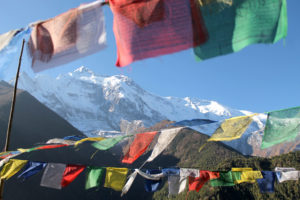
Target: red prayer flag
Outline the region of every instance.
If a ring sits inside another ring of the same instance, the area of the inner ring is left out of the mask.
[[[193,177],[189,176],[189,191],[196,190],[198,193],[202,187],[205,183],[211,179],[215,179],[219,177],[219,173],[218,172],[214,172],[208,171],[200,170],[200,176],[198,177]]]
[[[128,151],[125,155],[122,161],[122,163],[126,163],[131,164],[139,157],[144,153],[154,138],[157,133],[158,132],[148,132],[144,133],[136,134],[135,138],[130,147]]]
[[[67,167],[65,169],[61,183],[62,187],[66,187],[68,185],[72,182],[73,182],[76,177],[85,169],[85,166],[79,165],[67,165]]]
[[[121,67],[129,64],[134,61],[156,56],[173,53],[200,45],[206,41],[208,36],[205,27],[200,11],[197,7],[195,0],[113,0],[109,0],[112,11],[114,15],[114,23],[113,28],[116,40],[117,48],[117,60],[116,65]]]
[[[35,148],[35,150],[42,149],[49,149],[58,148],[66,146],[70,146],[67,144],[60,144],[58,145],[48,145],[42,146]]]

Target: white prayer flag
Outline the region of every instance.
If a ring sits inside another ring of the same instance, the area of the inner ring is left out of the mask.
[[[61,184],[63,175],[66,167],[66,164],[54,163],[48,163],[48,164],[44,171],[41,181],[41,186],[46,187],[57,189],[61,189],[62,188]]]
[[[158,155],[162,153],[162,152],[172,141],[183,128],[184,127],[180,127],[178,128],[166,129],[162,130],[160,134],[157,142],[153,149],[152,153],[148,159],[147,158],[147,162],[150,162],[154,160]]]
[[[82,5],[77,8],[72,9],[53,18],[36,24],[33,29],[31,35],[28,45],[30,50],[30,54],[32,58],[32,67],[35,72],[38,72],[43,70],[70,62],[77,59],[94,53],[106,47],[106,36],[104,18],[103,12],[101,6],[101,1],[96,1],[91,3]]]

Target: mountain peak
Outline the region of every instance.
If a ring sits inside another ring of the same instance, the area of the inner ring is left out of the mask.
[[[94,72],[88,68],[84,66],[82,66],[78,68],[73,71],[73,74],[88,75],[94,75]]]

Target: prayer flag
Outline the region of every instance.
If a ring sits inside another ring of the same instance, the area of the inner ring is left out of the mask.
[[[82,143],[88,141],[101,141],[105,139],[106,138],[100,137],[87,137],[89,138],[85,138],[75,142],[75,146],[77,146]]]
[[[103,175],[105,168],[99,167],[94,167],[88,166],[87,169],[88,170],[86,174],[86,181],[85,188],[86,190],[91,188],[98,187],[99,187],[101,179]]]
[[[146,151],[148,147],[154,138],[157,133],[158,132],[148,132],[144,133],[136,134],[135,138],[130,147],[128,151],[125,155],[122,161],[122,163],[126,163],[131,164]]]
[[[187,184],[188,177],[199,177],[200,175],[200,171],[198,169],[184,168],[180,168],[180,172],[179,189],[178,193],[180,193],[184,191]]]
[[[264,132],[261,148],[264,149],[283,142],[287,141],[291,141],[297,137],[299,135],[300,131],[300,107],[294,107],[296,108],[291,108],[277,111],[269,112]]]
[[[195,191],[199,192],[201,188],[202,188],[205,183],[211,179],[215,179],[219,177],[219,173],[218,172],[214,172],[208,171],[200,170],[200,175],[199,177],[195,177],[189,176],[189,191],[197,190]]]
[[[194,52],[199,59],[203,60],[214,57],[227,54],[238,51],[249,45],[257,43],[274,43],[287,36],[287,15],[286,0],[254,0],[232,1],[229,4],[223,1],[211,1],[201,6],[200,9],[208,32],[209,38],[205,43],[194,48]],[[200,2],[204,0],[197,0]]]
[[[268,171],[263,171],[261,172],[263,177],[262,179],[257,179],[258,187],[259,185],[260,191],[261,193],[265,193],[269,192],[270,193],[274,192],[275,173],[276,172]]]
[[[234,182],[233,176],[231,171],[227,172],[219,172],[219,177],[218,179],[214,179],[210,180],[210,182],[211,186],[215,187],[220,186],[233,186],[235,185]]]
[[[241,178],[240,180],[236,180],[235,183],[244,183],[242,182],[256,183],[254,182],[258,179],[262,179],[263,177],[260,171],[243,171],[241,174]]]
[[[29,36],[31,31],[31,27],[25,27],[27,28],[11,31],[8,33],[0,35],[0,79],[4,80],[8,82],[12,79],[14,79],[16,75],[14,70],[11,69],[16,66],[16,62],[19,58],[22,43],[24,38],[26,41]]]
[[[5,47],[9,45],[14,36],[20,32],[21,31],[23,30],[21,29],[17,30],[12,30],[6,33],[0,35],[0,50],[1,52],[4,48],[5,50]]]
[[[180,176],[178,175],[169,175],[168,178],[168,183],[169,193],[170,195],[175,194],[175,195],[179,194],[180,182]]]
[[[54,138],[49,140],[45,143],[48,144],[59,144],[74,145],[75,143],[75,141],[62,139],[58,138]]]
[[[190,177],[188,176],[195,177],[199,177],[200,175],[200,171],[198,169],[184,168],[180,168],[180,176],[185,177]]]
[[[277,178],[280,183],[285,181],[292,180],[298,180],[300,177],[300,172],[298,171],[294,168],[288,168],[280,167],[276,167],[275,170]]]
[[[193,119],[191,120],[184,120],[170,124],[170,125],[175,126],[181,126],[190,127],[203,125],[213,123],[217,122],[215,121],[214,121],[207,119]]]
[[[94,147],[100,150],[107,150],[111,148],[121,141],[125,138],[132,136],[130,135],[127,135],[123,136],[119,136],[111,138],[107,138],[102,140],[98,142],[95,142],[91,145]]]
[[[129,177],[128,180],[124,186],[122,190],[121,197],[128,192],[134,181],[136,177],[138,172],[137,171],[136,169]]]
[[[128,173],[128,169],[126,168],[119,168],[107,167],[106,170],[106,175],[104,187],[111,188],[115,190],[116,191],[122,191],[122,189],[125,183],[127,174]]]
[[[54,163],[48,163],[48,164],[45,169],[41,180],[41,186],[51,188],[57,189],[61,189],[62,188],[61,181],[62,183],[62,179],[66,166],[66,164]]]
[[[8,179],[10,178],[23,168],[28,161],[26,160],[10,159],[4,166],[1,171],[0,174],[0,179]]]
[[[145,190],[148,192],[153,192],[158,191],[162,184],[162,179],[157,180],[153,180],[145,179]],[[154,174],[160,174],[163,172],[160,170],[156,169],[152,169],[150,170],[146,170],[146,173],[151,175]]]
[[[106,34],[105,30],[104,17],[101,6],[101,1],[96,1],[91,3],[81,5],[77,8],[72,9],[53,18],[39,23],[34,26],[28,45],[30,50],[30,54],[32,58],[32,67],[35,72],[38,72],[43,70],[70,62],[77,59],[94,53],[102,49],[106,46]]]
[[[67,140],[78,141],[82,139],[87,138],[86,136],[78,135],[74,135],[70,136],[67,136],[62,139]]]
[[[162,174],[163,172],[164,176],[176,175],[180,175],[180,169],[178,168],[165,168],[163,169],[162,170]]]
[[[225,119],[225,120],[220,126],[213,134],[208,140],[209,141],[228,141],[240,138],[245,131],[246,131],[248,127],[251,123],[253,119],[251,117],[257,114],[252,114],[254,115],[244,116],[234,117],[229,119]]]
[[[72,182],[73,182],[78,175],[85,169],[85,166],[81,165],[72,165],[68,164],[65,169],[62,179],[61,183],[62,187],[66,187],[67,186]]]
[[[116,40],[117,48],[117,60],[116,65],[121,67],[128,65],[134,61],[157,56],[173,53],[197,46],[205,42],[207,38],[206,28],[203,25],[202,17],[200,11],[196,6],[196,2],[193,0],[149,0],[145,1],[125,0],[109,0],[110,6],[114,16],[113,29]]]
[[[154,147],[152,153],[148,159],[147,158],[147,162],[151,162],[152,161],[168,146],[177,135],[183,128],[181,127],[177,128],[167,129],[162,130],[158,138],[157,142]]]
[[[234,172],[238,172],[249,171],[253,171],[253,169],[251,168],[232,168],[231,171]]]
[[[40,171],[46,167],[47,163],[42,162],[38,162],[28,161],[25,167],[23,168],[25,168],[22,173],[17,177],[19,178],[23,178],[23,180],[25,180],[32,176],[36,174]]]

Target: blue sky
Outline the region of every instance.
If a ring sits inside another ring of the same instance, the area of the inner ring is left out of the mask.
[[[285,42],[281,41],[273,45],[252,45],[237,53],[215,58],[201,62],[196,62],[192,49],[169,55],[140,61],[134,63],[128,67],[122,68],[115,67],[116,55],[116,47],[112,29],[112,22],[113,18],[109,7],[105,5],[104,10],[106,20],[107,40],[108,47],[101,52],[95,54],[60,67],[42,72],[55,76],[61,73],[65,73],[73,70],[83,65],[102,75],[111,75],[122,74],[130,77],[142,87],[147,90],[153,93],[161,96],[194,97],[210,100],[214,100],[229,107],[257,112],[263,112],[298,106],[300,106],[300,37],[300,23],[299,25],[300,15],[299,11],[300,5],[300,0],[287,0],[288,6],[288,35]],[[0,34],[15,29],[23,27],[32,22],[53,17],[85,2],[91,2],[86,0],[47,0],[28,0],[24,1],[16,0],[6,0],[1,3],[0,12]],[[29,63],[25,62],[23,68],[29,67]]]

